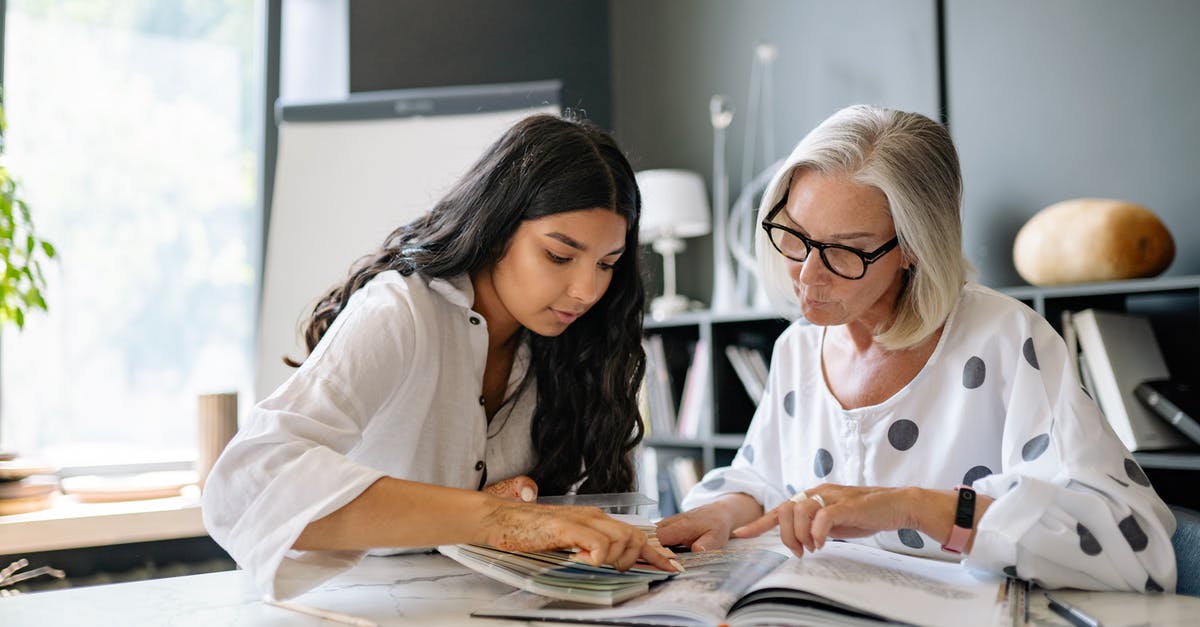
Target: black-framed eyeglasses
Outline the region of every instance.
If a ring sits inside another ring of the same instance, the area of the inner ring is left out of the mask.
[[[786,206],[786,194],[761,223],[762,227],[776,250],[787,258],[797,262],[804,262],[814,248],[819,251],[820,257],[826,267],[837,276],[852,280],[861,279],[866,273],[868,266],[881,258],[898,245],[898,237],[894,237],[874,251],[868,252],[859,249],[838,244],[818,242],[807,237],[796,230],[773,222],[774,217]]]

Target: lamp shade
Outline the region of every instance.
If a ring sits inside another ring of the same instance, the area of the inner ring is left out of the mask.
[[[639,236],[645,243],[664,238],[683,238],[701,236],[711,231],[711,217],[704,180],[695,172],[677,169],[655,169],[636,172],[636,178],[642,197],[642,214],[640,220]]]

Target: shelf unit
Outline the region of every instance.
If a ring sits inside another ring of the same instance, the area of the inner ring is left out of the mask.
[[[645,444],[657,450],[659,473],[674,457],[687,456],[697,459],[705,471],[730,463],[739,448],[754,411],[756,401],[750,397],[738,379],[723,347],[734,342],[759,349],[769,359],[774,341],[789,323],[770,312],[747,311],[731,313],[689,312],[662,321],[646,320],[645,335],[662,335],[675,406],[679,406],[685,378],[697,340],[703,339],[709,344],[709,380],[704,387],[698,438],[683,438],[676,435],[651,432]],[[1149,317],[1172,376],[1200,380],[1200,275],[1168,277],[1045,287],[1022,286],[999,289],[1030,306],[1061,332],[1062,312],[1091,308],[1134,313]],[[1190,474],[1200,470],[1200,450],[1138,452],[1134,455],[1168,502],[1195,501],[1196,497],[1181,493],[1179,498],[1170,498],[1171,490]]]

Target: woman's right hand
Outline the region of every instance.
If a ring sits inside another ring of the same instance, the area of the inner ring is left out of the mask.
[[[731,536],[733,529],[757,519],[763,512],[761,505],[753,498],[743,493],[730,493],[713,502],[698,508],[669,517],[659,522],[657,526],[657,538],[664,546],[688,545],[692,551],[716,550],[724,546]]]
[[[599,508],[571,506],[551,506],[498,500],[495,509],[483,519],[485,543],[502,549],[533,552],[560,549],[579,548],[579,558],[594,565],[611,564],[619,570],[628,570],[640,559],[664,571],[673,572],[680,570],[672,562],[674,554],[649,538],[643,531],[607,516]]]

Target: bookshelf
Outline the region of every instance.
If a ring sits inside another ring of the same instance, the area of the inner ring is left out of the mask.
[[[663,475],[670,475],[672,465],[677,458],[690,458],[696,462],[699,475],[717,466],[729,465],[741,445],[755,409],[757,399],[752,398],[739,378],[725,351],[728,346],[743,346],[758,351],[769,365],[773,343],[789,322],[769,312],[747,311],[735,313],[688,312],[662,321],[646,320],[645,335],[661,337],[671,392],[676,409],[685,404],[684,385],[697,343],[707,343],[707,377],[694,390],[699,414],[694,438],[681,436],[673,429],[652,428],[644,444],[655,450],[655,462],[659,489],[660,512],[666,515],[672,510],[664,490],[676,491],[674,485],[667,489],[662,480]]]
[[[658,475],[669,471],[673,459],[681,456],[695,458],[702,472],[730,463],[740,446],[757,402],[748,395],[724,350],[731,344],[751,347],[760,351],[769,364],[774,341],[789,323],[770,312],[746,311],[730,313],[690,312],[662,321],[646,320],[645,336],[660,335],[663,344],[671,390],[677,409],[683,399],[683,384],[692,361],[692,353],[698,341],[708,342],[708,384],[699,386],[701,411],[696,437],[688,437],[652,429],[644,444],[654,449]],[[1063,312],[1094,308],[1148,316],[1172,376],[1200,381],[1200,274],[1086,284],[1043,287],[1025,286],[1005,288],[998,290],[1026,303],[1050,322],[1061,333]],[[1143,451],[1134,454],[1166,501],[1197,508],[1197,497],[1187,489],[1200,471],[1200,450]]]

